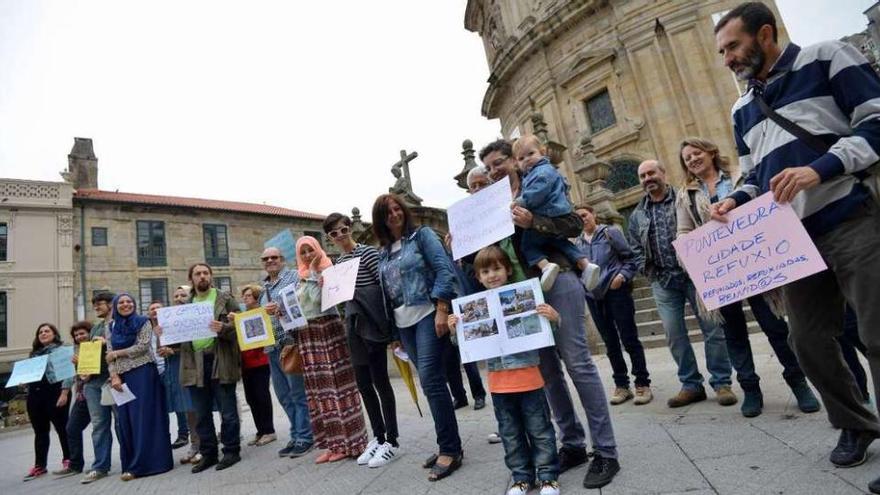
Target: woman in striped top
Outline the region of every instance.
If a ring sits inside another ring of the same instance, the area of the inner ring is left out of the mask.
[[[351,218],[339,213],[332,213],[324,221],[323,228],[329,239],[343,251],[336,263],[340,263],[360,257],[354,297],[345,307],[347,339],[355,372],[356,382],[370,421],[374,437],[358,460],[358,464],[379,467],[389,463],[398,456],[399,450],[395,395],[388,376],[386,348],[392,339],[392,331],[378,273],[378,251],[373,247],[355,243],[351,235]]]

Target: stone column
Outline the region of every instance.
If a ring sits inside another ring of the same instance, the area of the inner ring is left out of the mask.
[[[590,204],[594,208],[597,220],[601,223],[622,225],[624,219],[614,205],[613,200],[614,193],[608,189],[605,182],[611,171],[611,165],[596,158],[594,151],[594,147],[589,136],[585,135],[581,137],[578,149],[576,153],[576,161],[574,165],[574,172],[582,185],[581,189],[586,203]]]

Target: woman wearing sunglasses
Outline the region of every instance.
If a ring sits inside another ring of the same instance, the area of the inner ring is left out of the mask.
[[[359,257],[360,261],[353,299],[345,304],[345,322],[347,338],[357,385],[370,421],[374,437],[358,460],[358,465],[368,465],[372,468],[384,466],[397,458],[399,451],[395,395],[388,375],[386,350],[392,339],[392,330],[384,297],[380,284],[378,267],[379,259],[378,252],[374,247],[355,243],[351,235],[351,218],[339,213],[331,213],[324,221],[323,228],[329,239],[344,252],[337,260],[337,265]]]

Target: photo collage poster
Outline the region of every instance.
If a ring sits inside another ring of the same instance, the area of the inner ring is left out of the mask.
[[[548,320],[536,312],[537,305],[545,303],[538,278],[536,278],[452,300],[453,310],[458,319],[456,335],[462,362],[466,363],[533,350],[555,345],[551,326]]]
[[[280,315],[279,320],[284,330],[289,331],[307,326],[307,320],[303,315],[301,308],[300,303],[296,294],[296,288],[297,284],[293,283],[281,289],[279,293],[281,300],[279,303],[280,310]]]

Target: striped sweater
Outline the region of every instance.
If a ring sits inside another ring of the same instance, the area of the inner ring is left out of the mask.
[[[735,137],[742,172],[746,178],[743,186],[729,196],[740,205],[769,190],[770,180],[785,168],[808,165],[822,178],[820,184],[797,195],[791,203],[811,237],[821,236],[846,219],[869,198],[869,193],[859,180],[865,169],[878,160],[880,151],[880,79],[857,49],[846,43],[835,41],[828,41],[802,48],[790,42],[769,73],[764,90],[764,98],[775,111],[833,146],[824,154],[820,154],[763,115],[754,97],[755,85],[751,83],[749,89],[735,104],[732,111]]]

